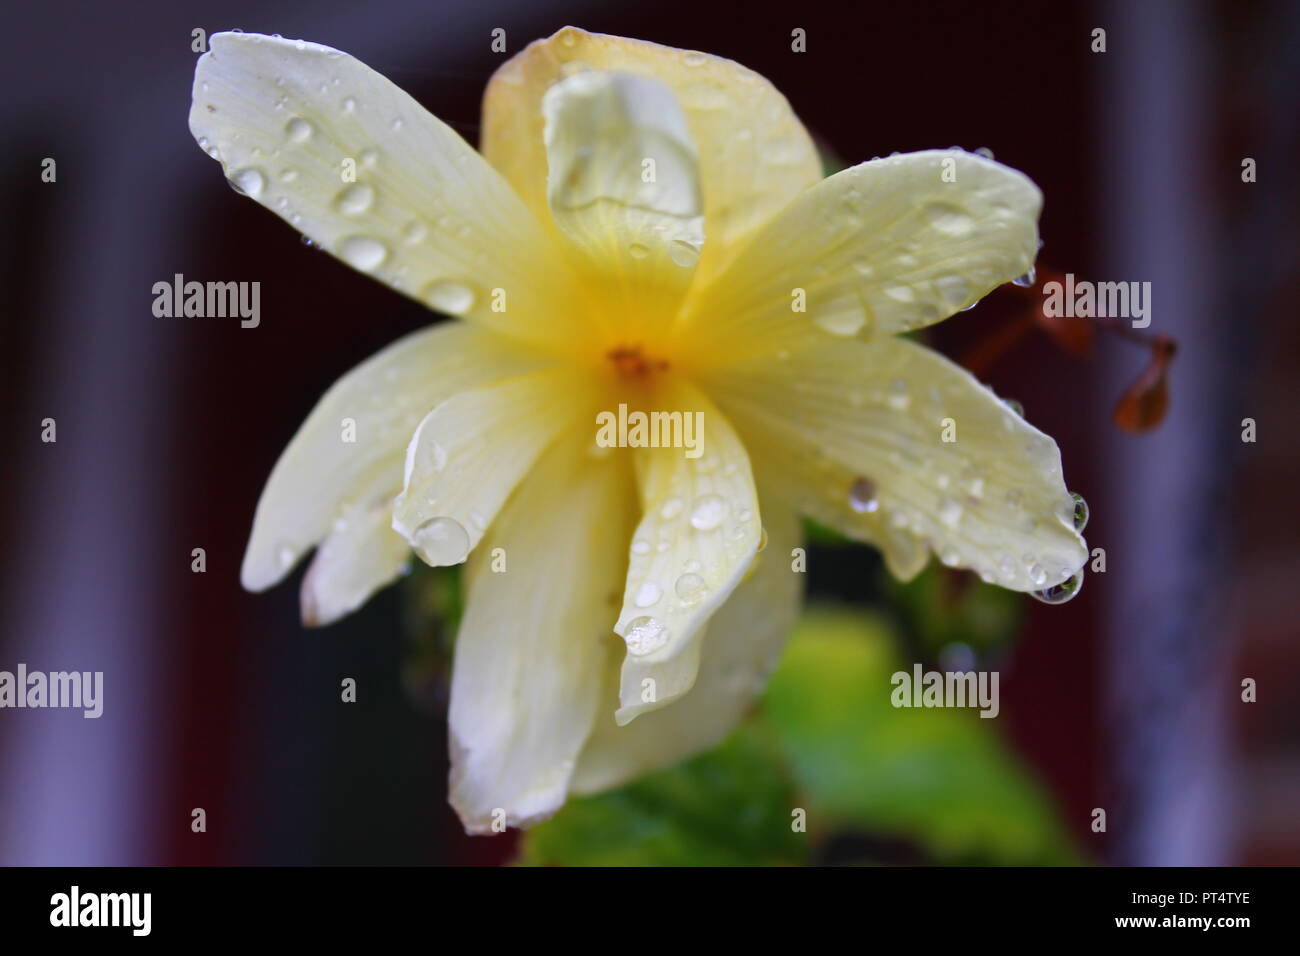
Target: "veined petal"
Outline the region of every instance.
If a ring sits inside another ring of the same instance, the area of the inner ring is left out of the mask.
[[[437,310],[457,314],[543,346],[576,330],[576,315],[547,307],[573,297],[567,265],[549,248],[545,230],[501,176],[453,131],[392,83],[352,57],[319,44],[241,33],[218,33],[196,67],[189,127],[201,146],[221,163],[232,184],[344,261]]]
[[[618,655],[611,655],[594,731],[579,759],[571,784],[574,794],[592,793],[618,786],[642,774],[673,764],[717,745],[739,723],[767,682],[796,618],[803,577],[792,570],[791,550],[801,544],[799,524],[793,511],[776,503],[764,489],[761,496],[767,545],[757,557],[754,570],[714,614],[699,642],[702,648],[698,677],[692,690],[668,706],[642,716],[622,727],[612,717],[619,686]]]
[[[670,89],[656,80],[632,74],[588,70],[559,81],[548,90],[542,100],[550,208],[554,221],[572,242],[589,268],[583,271],[603,279],[597,294],[606,307],[599,312],[607,322],[625,325],[635,311],[661,322],[672,316],[691,280],[704,239],[702,206],[695,149],[685,119]]]
[[[452,396],[435,407],[420,424],[408,446],[402,491],[394,506],[392,524],[425,562],[435,567],[461,563],[479,541],[508,496],[545,449],[565,429],[573,426],[588,397],[568,369],[537,372]]]
[[[725,58],[566,27],[549,38],[531,44],[495,72],[484,98],[482,152],[541,217],[548,206],[542,103],[546,91],[562,78],[589,68],[652,77],[670,87],[682,109],[698,153],[708,239],[698,270],[701,279],[714,273],[741,241],[821,175],[821,165],[812,141],[784,98],[765,78]]]
[[[376,591],[392,582],[409,566],[411,546],[391,528],[393,500],[396,492],[390,481],[382,483],[377,494],[364,495],[344,509],[328,536],[321,543],[303,580],[300,591],[301,618],[305,626],[322,626],[330,624],[357,609]]]
[[[563,441],[552,448],[525,481],[490,530],[486,547],[471,559],[468,571],[467,608],[457,636],[449,717],[452,760],[450,799],[469,833],[487,832],[497,816],[511,826],[525,826],[551,815],[564,801],[571,772],[593,725],[620,579],[625,568],[625,545],[632,522],[633,490],[624,455],[592,460],[577,441]]]
[[[726,343],[727,355],[778,351],[834,337],[872,338],[933,324],[972,304],[995,287],[1028,271],[1037,255],[1041,193],[1026,176],[1003,165],[963,151],[926,151],[870,161],[836,174],[800,195],[757,234],[721,277],[693,298],[684,324],[706,355]]]
[[[387,347],[340,378],[320,400],[278,460],[259,500],[241,574],[243,587],[261,591],[281,581],[305,551],[329,535],[335,520],[351,506],[379,493],[375,488],[395,490],[401,488],[403,454],[414,430],[428,410],[445,397],[538,367],[540,358],[489,332],[459,323],[444,323],[413,333]]]
[[[786,457],[793,461],[807,448],[798,441],[801,435],[841,469],[829,473],[839,481],[844,520],[836,526],[864,527],[849,519],[849,511],[868,513],[877,529],[891,528],[928,543],[945,564],[975,569],[986,580],[1017,591],[1040,590],[1066,581],[1085,563],[1089,551],[1073,524],[1074,503],[1063,482],[1059,450],[1052,439],[1031,426],[967,372],[928,348],[900,338],[866,343],[845,340],[797,352],[782,361],[765,361],[713,372],[706,385],[747,436],[762,430],[773,448],[791,440]]]
[[[622,669],[618,723],[625,724],[640,713],[662,707],[684,694],[694,683],[699,657],[699,634],[705,622],[739,584],[757,551],[761,535],[759,508],[748,457],[733,428],[701,392],[683,381],[667,384],[655,398],[666,409],[678,410],[703,423],[702,455],[692,460],[682,448],[639,449],[637,460],[643,514],[633,538],[622,609],[614,631],[625,639],[628,651]]]

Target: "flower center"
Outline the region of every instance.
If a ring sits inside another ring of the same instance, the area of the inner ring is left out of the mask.
[[[606,357],[621,380],[643,382],[648,381],[654,372],[666,372],[670,366],[668,360],[647,355],[640,344],[620,345],[607,350]]]

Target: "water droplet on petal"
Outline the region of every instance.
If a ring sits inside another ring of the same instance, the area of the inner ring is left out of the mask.
[[[698,261],[700,253],[700,248],[694,244],[683,240],[675,240],[669,244],[669,256],[675,264],[682,267],[693,267]]]
[[[642,539],[635,540],[631,546],[631,550],[634,554],[643,555],[648,553],[651,549],[650,543]]]
[[[256,168],[248,167],[237,171],[232,174],[228,181],[236,192],[256,199],[261,193],[265,184],[265,179],[262,173]]]
[[[1035,267],[1031,266],[1028,272],[1012,280],[1012,284],[1024,288],[1032,287],[1036,281],[1036,271]]]
[[[286,124],[285,131],[288,138],[291,142],[298,143],[304,142],[312,136],[314,129],[310,122],[300,117],[295,117]]]
[[[1081,591],[1084,575],[1081,569],[1061,584],[1039,591],[1030,592],[1033,597],[1043,603],[1054,605],[1059,605],[1070,601]]]
[[[652,617],[644,616],[631,620],[625,641],[631,655],[642,656],[648,654],[664,646],[668,640],[668,632],[664,625]]]
[[[866,314],[859,310],[837,310],[828,314],[814,317],[814,323],[821,328],[834,335],[846,337],[856,335],[866,323]]]
[[[372,271],[380,266],[387,257],[387,249],[382,243],[373,238],[365,236],[352,236],[344,239],[339,248],[339,254],[348,264],[364,272]]]
[[[665,501],[660,510],[660,518],[666,521],[674,519],[684,511],[684,503],[681,498],[673,497]]]
[[[437,280],[426,286],[422,294],[425,301],[434,309],[452,315],[462,315],[468,312],[473,306],[475,299],[474,291],[467,285],[451,280]]]
[[[875,483],[866,477],[859,477],[854,481],[849,490],[849,504],[854,511],[860,513],[871,513],[877,511],[879,507],[879,502]]]
[[[727,503],[717,494],[708,494],[700,497],[695,501],[690,518],[690,523],[698,531],[710,531],[715,529],[722,523],[727,511]]]
[[[427,227],[421,222],[417,220],[409,223],[403,228],[403,238],[410,243],[417,243],[423,241],[427,236]]]
[[[1090,510],[1088,505],[1084,498],[1078,493],[1071,492],[1071,497],[1074,503],[1072,515],[1072,519],[1074,528],[1077,532],[1082,532],[1087,525],[1090,515]]]
[[[688,66],[700,66],[707,62],[707,55],[697,51],[688,51],[683,54],[683,62]]]
[[[647,608],[657,604],[662,595],[662,590],[656,583],[652,582],[643,583],[637,592],[634,603],[639,608]]]
[[[1003,403],[1018,416],[1024,418],[1024,408],[1022,403],[1014,399],[1002,399]]]
[[[346,97],[341,104],[341,110],[348,115],[356,111],[356,100],[351,97]]]
[[[335,205],[338,211],[346,215],[359,215],[369,210],[374,201],[374,189],[366,183],[354,183],[341,191],[335,200]]]
[[[889,393],[886,399],[888,406],[897,411],[906,411],[910,405],[909,387],[905,380],[899,378],[893,380],[889,386]]]
[[[1041,586],[1045,581],[1047,576],[1045,571],[1039,564],[1032,564],[1028,569],[1028,575],[1032,583],[1036,586]]]
[[[924,213],[930,224],[934,229],[946,235],[955,236],[965,235],[972,230],[974,222],[970,215],[963,210],[953,205],[942,203],[933,203],[924,208]]]
[[[632,243],[629,247],[629,254],[636,259],[645,259],[649,254],[649,248],[640,243]]]
[[[687,603],[694,603],[703,597],[705,583],[703,577],[696,573],[688,572],[679,576],[674,586],[678,598]]]
[[[946,497],[939,502],[939,517],[948,527],[956,527],[960,521],[963,511],[962,507],[955,499]]]
[[[464,527],[451,517],[440,516],[431,519],[423,523],[415,530],[412,541],[413,548],[419,557],[431,566],[447,566],[457,564],[463,561],[469,552],[469,537]]]

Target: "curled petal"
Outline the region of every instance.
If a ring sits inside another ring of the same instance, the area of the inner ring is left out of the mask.
[[[351,370],[327,391],[279,458],[260,497],[241,572],[243,587],[258,592],[281,580],[305,552],[330,534],[335,521],[351,507],[365,507],[375,496],[401,488],[403,454],[418,423],[433,405],[453,394],[520,373],[539,364],[537,357],[512,347],[496,335],[467,325],[442,324],[408,335]]]
[[[757,558],[754,571],[713,615],[701,640],[699,672],[693,689],[668,706],[643,715],[621,727],[612,714],[619,684],[619,655],[611,655],[606,671],[605,687],[592,736],[581,755],[571,784],[574,793],[585,794],[608,789],[706,750],[721,742],[745,715],[775,667],[797,613],[803,576],[792,569],[791,551],[801,543],[796,515],[770,498],[765,491],[762,498],[766,546]]]
[[[683,381],[664,389],[658,400],[667,408],[681,411],[703,421],[703,441],[699,458],[688,458],[683,448],[647,448],[637,452],[643,514],[633,537],[622,608],[615,630],[627,643],[627,654],[622,667],[620,725],[642,713],[664,706],[684,694],[694,683],[699,660],[701,627],[741,581],[757,550],[761,535],[760,514],[747,453],[729,423],[704,395]]]
[[[727,254],[792,198],[821,177],[821,166],[813,143],[783,96],[762,76],[725,58],[566,27],[547,39],[532,43],[495,72],[484,97],[482,153],[503,173],[540,217],[548,208],[542,101],[548,90],[561,79],[589,69],[618,72],[653,78],[671,89],[684,114],[699,156],[699,173],[709,239],[697,271],[701,278],[712,276],[725,262]]]

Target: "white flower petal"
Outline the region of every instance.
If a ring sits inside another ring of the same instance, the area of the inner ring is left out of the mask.
[[[614,456],[600,461],[587,457],[579,442],[565,441],[546,454],[493,525],[483,548],[470,560],[466,610],[456,642],[449,722],[452,757],[450,799],[469,833],[487,832],[497,818],[513,826],[525,826],[551,815],[565,800],[569,777],[593,724],[620,579],[625,566],[624,550],[631,521],[632,489],[625,458]]]
[[[842,341],[800,351],[779,362],[763,361],[712,372],[707,381],[711,392],[751,445],[762,446],[761,458],[776,479],[784,469],[787,487],[801,482],[805,490],[798,506],[847,533],[876,540],[896,531],[931,547],[945,564],[974,569],[989,581],[1019,592],[1038,590],[1066,581],[1085,563],[1089,551],[1073,524],[1074,503],[1063,481],[1059,449],[1052,439],[1030,425],[967,372],[931,350],[903,338],[870,342]],[[818,481],[808,481],[808,458],[817,455],[834,466]]]
[[[241,573],[243,587],[259,592],[282,580],[303,553],[327,536],[340,513],[379,489],[401,488],[403,455],[413,431],[432,406],[449,395],[518,374],[539,364],[538,357],[509,346],[501,337],[467,325],[444,323],[406,336],[348,372],[320,400],[276,463],[259,501]]]
[[[838,173],[806,191],[765,225],[724,274],[692,301],[686,322],[704,354],[724,347],[728,356],[796,347],[832,337],[875,337],[933,324],[972,304],[995,287],[1028,271],[1036,256],[1041,192],[1024,174],[963,151],[926,151],[867,162]]]
[[[612,714],[619,681],[617,656],[611,655],[595,728],[579,760],[570,787],[575,794],[593,793],[621,785],[644,773],[665,767],[715,746],[742,720],[774,669],[797,614],[803,576],[792,569],[792,550],[801,543],[798,519],[790,509],[777,504],[763,489],[762,499],[767,546],[757,557],[754,571],[712,616],[700,641],[702,649],[699,673],[692,690],[665,708],[644,714],[625,726],[619,726]]]
[[[455,395],[435,407],[419,425],[407,449],[403,487],[393,509],[393,526],[425,562],[436,567],[461,563],[478,542],[512,490],[561,431],[575,424],[578,410],[587,400],[570,370],[541,371]]]
[[[684,381],[667,385],[656,398],[662,409],[702,414],[703,440],[700,458],[687,458],[683,448],[640,449],[637,453],[643,515],[634,534],[622,610],[615,629],[629,648],[622,669],[620,723],[627,723],[641,713],[664,706],[684,694],[694,682],[699,657],[698,635],[705,621],[735,589],[752,562],[761,538],[759,507],[746,451],[729,423],[705,396]]]
[[[571,298],[573,286],[566,266],[545,241],[546,231],[505,181],[462,138],[389,81],[349,55],[317,44],[242,33],[217,33],[196,68],[189,128],[202,147],[220,161],[232,184],[347,263],[440,311],[459,315],[545,346],[577,330],[575,315],[547,306]]]
[[[336,521],[333,529],[320,545],[310,566],[303,578],[300,593],[301,616],[305,626],[323,626],[332,623],[357,609],[376,591],[397,579],[410,564],[410,545],[391,528],[392,503],[396,490],[390,487],[376,495],[363,497],[347,507]]]
[[[654,80],[630,74],[589,71],[574,74],[551,87],[543,98],[549,203],[554,221],[576,246],[590,273],[603,279],[601,286],[587,289],[606,306],[598,312],[604,320],[625,326],[636,312],[660,323],[672,316],[690,282],[704,240],[703,213],[695,149],[685,119],[669,87]]]
[[[482,150],[489,161],[507,177],[540,218],[547,209],[547,168],[544,156],[542,97],[558,80],[588,68],[650,77],[670,87],[683,111],[698,153],[708,239],[697,271],[699,279],[712,275],[751,233],[821,175],[821,163],[810,138],[783,95],[760,75],[726,58],[566,27],[547,39],[535,42],[500,67],[489,84],[484,101]]]

